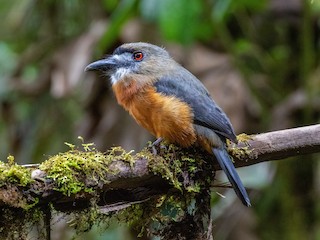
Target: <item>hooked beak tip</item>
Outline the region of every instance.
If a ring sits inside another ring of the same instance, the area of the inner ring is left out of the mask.
[[[98,62],[99,61],[91,63],[85,67],[84,72],[93,71],[100,70],[101,68],[101,64],[97,64]]]
[[[89,66],[89,65],[85,67],[84,72],[87,72],[91,70],[91,68]]]
[[[86,72],[91,71],[108,71],[116,67],[117,66],[117,62],[114,59],[110,58],[106,58],[108,59],[104,59],[98,60],[96,61],[91,63],[85,67],[84,71]]]

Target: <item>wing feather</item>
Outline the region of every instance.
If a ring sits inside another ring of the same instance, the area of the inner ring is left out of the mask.
[[[171,72],[157,81],[156,81],[154,85],[157,91],[165,95],[169,96],[173,96],[177,97],[191,106],[194,114],[194,123],[211,129],[220,135],[230,139],[235,142],[237,141],[234,131],[230,122],[228,118],[225,113],[221,110],[211,97],[204,85],[193,75],[187,70],[180,66],[178,70],[179,71]]]

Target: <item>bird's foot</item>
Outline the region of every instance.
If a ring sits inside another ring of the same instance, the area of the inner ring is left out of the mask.
[[[156,148],[157,147],[159,148],[161,144],[161,143],[163,140],[164,139],[160,137],[152,143],[150,147],[151,147],[152,151],[153,154],[156,155],[157,155],[158,152]]]

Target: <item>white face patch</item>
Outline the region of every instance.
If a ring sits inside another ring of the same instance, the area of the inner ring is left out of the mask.
[[[112,84],[115,84],[116,83],[128,74],[132,73],[131,72],[131,70],[127,68],[119,68],[115,73],[110,76]]]

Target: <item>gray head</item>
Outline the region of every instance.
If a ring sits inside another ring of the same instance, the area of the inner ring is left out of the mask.
[[[130,43],[124,44],[117,48],[113,53],[113,54],[103,59],[94,62],[88,65],[85,69],[85,71],[100,71],[109,76],[113,84],[119,81],[128,75],[140,75],[149,76],[153,78],[157,78],[166,72],[171,71],[169,70],[177,64],[170,56],[166,50],[158,46],[147,43],[138,42],[136,43]]]

